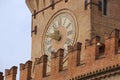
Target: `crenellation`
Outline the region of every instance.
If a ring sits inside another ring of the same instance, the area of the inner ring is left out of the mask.
[[[106,76],[109,76],[120,73],[119,72],[119,71],[112,72],[114,71],[112,70],[116,70],[120,68],[120,62],[115,60],[120,59],[120,56],[114,54],[115,48],[111,47],[117,45],[114,39],[119,38],[115,37],[111,37],[110,39],[110,34],[106,34],[105,37],[105,43],[101,42],[99,36],[96,36],[94,39],[90,40],[86,40],[86,44],[90,46],[87,46],[86,49],[85,63],[84,65],[80,65],[81,59],[80,57],[82,53],[81,52],[81,48],[82,44],[79,42],[72,46],[68,46],[68,67],[67,65],[68,69],[64,71],[63,70],[63,65],[64,53],[64,49],[60,49],[56,52],[52,52],[51,55],[51,66],[50,74],[48,77],[47,74],[48,56],[46,55],[41,56],[41,58],[36,58],[35,61],[34,73],[34,78],[32,79],[39,80],[54,80],[58,77],[62,80],[65,74],[67,78],[65,78],[69,80],[78,79],[83,80],[89,77],[90,79],[88,80],[94,80],[99,79],[106,78]],[[20,80],[29,80],[31,79],[31,67],[32,63],[31,61],[28,61],[24,64],[20,64]],[[6,76],[8,76],[11,74],[15,73],[14,69],[17,68],[13,66],[11,69],[6,69]],[[101,45],[105,49],[104,56],[103,58],[99,58],[100,54],[100,49]],[[120,31],[116,30],[115,29],[114,35],[117,35]],[[92,76],[96,74],[100,75],[95,77]],[[104,73],[104,74],[101,73],[105,72]],[[92,45],[91,43],[92,40]],[[97,59],[95,58],[98,57]],[[63,74],[61,74],[62,72]],[[8,78],[7,80],[9,80]],[[102,65],[103,64],[105,65]],[[29,79],[28,78],[29,76]]]
[[[100,36],[96,36],[91,40],[92,44],[98,44],[96,43],[100,42],[101,39]]]
[[[27,61],[25,64],[21,63],[20,66],[20,70],[23,70],[27,68],[31,68],[32,67],[31,64],[32,62],[31,61]]]
[[[16,80],[17,68],[17,66],[14,66],[9,69],[5,69],[5,80]]]
[[[17,73],[17,68],[18,67],[14,66],[13,67],[9,69],[5,69],[5,76],[9,76],[8,75]]]
[[[35,61],[35,65],[34,72],[35,74],[34,77],[35,75],[34,79],[37,80],[43,80],[41,79],[47,76],[47,62],[48,56],[47,55],[43,55],[43,56],[40,57],[42,58],[36,58]]]
[[[21,63],[20,66],[20,80],[30,80],[31,78],[31,73],[32,65],[32,61],[27,61],[25,64]]]
[[[47,55],[43,55],[43,56],[40,57],[42,58],[35,58],[35,65],[45,62],[47,62],[47,58],[48,56]]]
[[[85,42],[85,47],[90,46],[92,44],[91,41],[92,40],[86,39]]]
[[[119,29],[114,29],[111,33],[111,38],[114,38],[119,39],[119,35],[120,31]]]
[[[4,79],[3,72],[0,72],[0,80],[3,80]]]
[[[82,43],[78,42],[74,45],[74,50],[81,50],[82,46]]]
[[[10,70],[9,69],[5,69],[5,76],[8,76],[10,74]]]
[[[24,70],[25,68],[25,66],[22,62],[20,65],[20,70]]]
[[[37,34],[33,34],[32,37],[32,52],[31,60],[33,61],[28,61],[25,63],[21,63],[20,66],[20,80],[114,80],[119,80],[120,78],[120,32],[119,28],[120,24],[120,1],[118,0],[25,0],[27,5],[29,8],[31,12],[32,18],[32,33],[34,29],[37,25]],[[13,67],[9,69],[5,69],[5,80],[16,80],[17,68],[18,67],[14,66]],[[0,72],[0,80],[3,80],[3,74],[4,73]],[[119,77],[115,78],[113,77],[117,75]],[[52,37],[60,38],[56,39]],[[56,52],[50,52],[54,50]],[[113,78],[110,77],[112,76]]]
[[[74,47],[70,45],[68,47],[68,53],[73,52],[74,51]]]
[[[32,61],[27,61],[25,64],[25,68],[31,68],[32,67],[31,64],[32,66]]]
[[[53,52],[52,50],[51,55],[51,59],[58,57],[57,56],[57,52]]]
[[[60,48],[57,52],[57,56],[63,56],[64,50],[65,49]]]
[[[63,70],[63,64],[64,50],[63,49],[59,49],[56,53],[52,54],[52,55],[55,57],[51,58],[51,76],[58,75],[59,72]]]

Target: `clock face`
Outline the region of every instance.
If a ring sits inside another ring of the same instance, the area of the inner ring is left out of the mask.
[[[67,54],[67,50],[68,50],[67,48],[68,46],[73,44],[75,41],[76,32],[75,23],[73,18],[70,14],[66,13],[62,13],[62,14],[57,15],[50,23],[46,31],[44,39],[44,49],[45,55],[46,53],[49,57],[52,51],[56,51],[61,48],[64,49],[64,53]]]

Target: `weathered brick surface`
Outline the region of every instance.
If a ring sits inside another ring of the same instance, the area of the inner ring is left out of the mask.
[[[0,72],[0,80],[3,80],[4,78],[3,74],[4,73]]]
[[[31,80],[31,68],[33,71],[32,70],[33,75],[32,76],[34,80],[73,80],[75,79],[86,80],[82,78],[90,75],[97,74],[102,72],[109,71],[115,68],[119,69],[120,68],[120,51],[119,53],[120,43],[120,31],[118,30],[120,25],[119,23],[120,21],[120,1],[118,0],[108,0],[108,13],[107,15],[103,15],[103,9],[102,11],[98,9],[98,1],[105,1],[103,0],[92,0],[92,5],[90,10],[90,5],[88,5],[88,9],[86,11],[84,8],[84,1],[86,0],[68,0],[68,2],[65,2],[65,0],[62,0],[54,6],[54,9],[51,7],[37,14],[33,14],[39,11],[50,5],[50,0],[40,0],[42,1],[36,0],[26,0],[28,6],[32,14],[32,30],[34,30],[34,27],[37,26],[37,34],[32,33],[32,56],[31,58],[33,62],[33,67],[31,61],[29,61],[24,64],[20,64],[20,80]],[[47,75],[47,64],[48,66],[47,56],[42,56],[44,53],[44,47],[43,45],[44,41],[44,37],[43,37],[50,23],[53,19],[54,16],[61,13],[62,12],[67,12],[73,16],[77,25],[76,26],[77,38],[76,42],[81,42],[82,43],[76,45],[71,46],[67,47],[69,48],[68,55],[67,60],[68,58],[67,68],[64,69],[63,64],[63,58],[64,56],[63,51],[65,51],[61,49],[56,52],[53,54],[51,54],[51,59],[50,64],[51,62],[50,69],[51,69],[49,75]],[[119,70],[118,71],[114,71],[106,73],[101,74],[88,79],[89,80],[119,80]],[[15,80],[16,75],[16,71],[12,73],[13,68],[9,70],[6,70],[5,77],[6,80]],[[104,55],[100,57],[100,49],[101,45],[103,47],[104,45]],[[84,59],[84,62],[80,61]],[[89,2],[91,0],[88,0],[88,4]],[[82,55],[86,55],[82,57],[81,58]],[[60,1],[58,0],[53,0],[56,1]],[[104,37],[104,33],[106,33],[105,35]],[[115,30],[113,29],[118,28]]]
[[[96,37],[90,41],[89,45],[86,46],[86,51],[85,64],[83,64],[77,65],[77,62],[79,58],[77,58],[79,53],[75,53],[78,52],[79,52],[80,49],[76,49],[78,50],[74,51],[75,46],[74,48],[74,46],[70,46],[69,48],[68,63],[68,68],[69,69],[65,70],[58,72],[59,71],[54,68],[57,68],[55,67],[51,67],[53,68],[52,70],[55,69],[55,70],[53,72],[52,71],[50,76],[43,77],[43,80],[58,80],[71,79],[76,77],[77,76],[82,76],[82,77],[87,75],[88,74],[92,74],[103,71],[114,68],[118,66],[120,66],[120,60],[119,62],[120,56],[120,54],[116,51],[118,48],[118,40],[116,40],[120,38],[116,37],[119,33],[119,31],[118,30],[114,30],[111,36],[109,36],[109,39],[106,39],[104,45],[105,43],[105,47],[104,56],[100,58],[96,59],[96,54],[99,54],[99,52],[97,48],[98,47],[97,43],[100,43],[100,39],[97,38],[99,37]],[[56,65],[60,62],[55,61],[57,62],[52,63],[52,65]],[[94,80],[102,79],[100,77],[95,79]],[[109,41],[109,45],[107,44]],[[81,48],[80,45],[79,48]],[[108,50],[109,48],[109,52]],[[53,74],[55,75],[52,75]]]
[[[37,14],[35,20],[33,16],[32,18],[32,29],[33,31],[35,26],[37,26],[38,27],[37,32],[37,34],[32,33],[32,53],[31,58],[33,62],[34,62],[34,61],[36,57],[41,57],[44,53],[44,49],[42,48],[44,48],[43,44],[44,42],[43,37],[44,39],[44,35],[50,23],[56,15],[61,14],[61,12],[66,12],[73,16],[73,18],[75,18],[76,27],[76,31],[78,36],[76,41],[78,42],[82,42],[83,43],[82,46],[83,46],[82,50],[84,53],[84,48],[85,44],[84,43],[85,39],[90,39],[91,35],[91,30],[90,11],[89,6],[87,10],[84,10],[84,0],[67,0],[69,1],[65,3],[65,0],[60,0],[61,1],[60,2],[56,4],[54,9],[52,11],[51,7],[42,12]],[[27,5],[32,7],[29,7],[32,12],[33,15],[34,11],[34,10],[39,11],[50,5],[50,0],[41,0],[41,1],[39,0],[39,3],[35,2],[38,0],[26,0],[28,4],[29,3],[32,3]],[[55,1],[59,1],[59,0],[53,0]]]
[[[98,6],[94,5],[92,7],[92,14],[91,18],[92,22],[91,24],[93,29],[92,29],[94,33],[92,34],[95,34],[91,36],[93,36],[98,35],[103,37],[103,35],[104,33],[113,31],[113,29],[118,28],[116,29],[120,29],[120,23],[119,25],[120,19],[120,14],[119,16],[120,12],[120,1],[118,0],[106,0],[108,1],[107,10],[107,15],[103,15],[103,10],[101,11],[102,10],[98,10]],[[98,1],[105,1],[103,0],[91,0],[95,3],[98,4]],[[103,3],[102,5],[104,5]]]
[[[20,80],[31,80],[31,71],[32,65],[32,61],[28,61],[24,64],[21,63],[20,66]]]
[[[34,78],[36,80],[43,80],[41,79],[47,75],[47,60],[48,56],[47,55],[43,55],[43,56],[40,57],[42,58],[36,58],[35,62],[34,73],[35,73]]]
[[[16,80],[17,68],[18,67],[14,66],[10,69],[5,69],[5,80]]]

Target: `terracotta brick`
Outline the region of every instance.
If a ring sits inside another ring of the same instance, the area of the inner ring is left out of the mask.
[[[30,80],[31,79],[31,75],[32,63],[31,61],[28,61],[24,64],[21,63],[20,66],[20,80]]]
[[[3,80],[4,79],[3,72],[0,72],[0,80]]]
[[[51,74],[52,76],[58,74],[61,70],[62,72],[63,66],[63,62],[64,50],[62,49],[60,49],[56,52],[52,52],[51,55]]]
[[[35,63],[34,71],[35,75],[34,74],[35,78],[33,79],[38,80],[42,80],[44,76],[45,78],[47,75],[47,60],[48,56],[47,55],[43,55],[43,56],[40,57],[42,58],[36,58]]]
[[[5,80],[16,80],[17,68],[18,67],[14,66],[13,67],[9,69],[5,69]]]

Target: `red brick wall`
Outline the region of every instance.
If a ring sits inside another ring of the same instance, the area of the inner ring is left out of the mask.
[[[6,69],[5,72],[5,80],[16,80],[17,68],[18,67],[14,66],[10,69]]]
[[[94,31],[93,36],[98,35],[102,37],[103,38],[104,33],[108,32],[112,32],[114,28],[120,29],[120,23],[119,25],[120,19],[120,14],[119,16],[120,12],[120,1],[118,0],[106,0],[108,1],[107,10],[107,15],[103,15],[103,10],[101,11],[102,10],[98,10],[98,6],[97,5],[93,5],[92,8],[92,12],[91,10],[92,14],[91,19],[92,25],[91,23],[93,30],[92,28],[93,33]],[[94,2],[92,3],[98,4],[98,1],[104,1],[102,0],[91,0]],[[103,6],[103,3],[102,4]]]
[[[30,80],[31,78],[31,74],[32,62],[30,61],[28,61],[24,64],[20,64],[20,80]]]
[[[2,72],[0,72],[0,80],[3,80],[4,77]]]
[[[77,65],[77,61],[79,61],[77,57],[78,56],[76,52],[79,52],[79,50],[78,48],[75,52],[74,50],[75,46],[71,47],[69,47],[68,64],[68,70],[65,70],[58,72],[55,68],[57,67],[52,67],[53,69],[51,70],[54,70],[54,73],[51,72],[51,75],[49,76],[44,77],[43,80],[58,80],[71,79],[77,77],[75,76],[80,76],[82,77],[86,75],[96,73],[100,71],[102,71],[113,68],[119,66],[120,66],[120,60],[119,62],[120,56],[120,54],[117,52],[118,48],[118,40],[119,30],[114,30],[112,34],[108,36],[106,33],[105,38],[105,47],[104,56],[99,58],[99,56],[96,60],[96,54],[99,54],[99,52],[97,48],[99,46],[103,44],[103,43],[100,42],[100,38],[99,40],[98,37],[96,37],[90,41],[86,42],[86,54],[85,63],[83,64]],[[56,65],[60,62],[56,63],[57,61],[51,64],[54,65]],[[97,44],[100,43],[100,45]],[[56,73],[55,70],[57,71]]]

